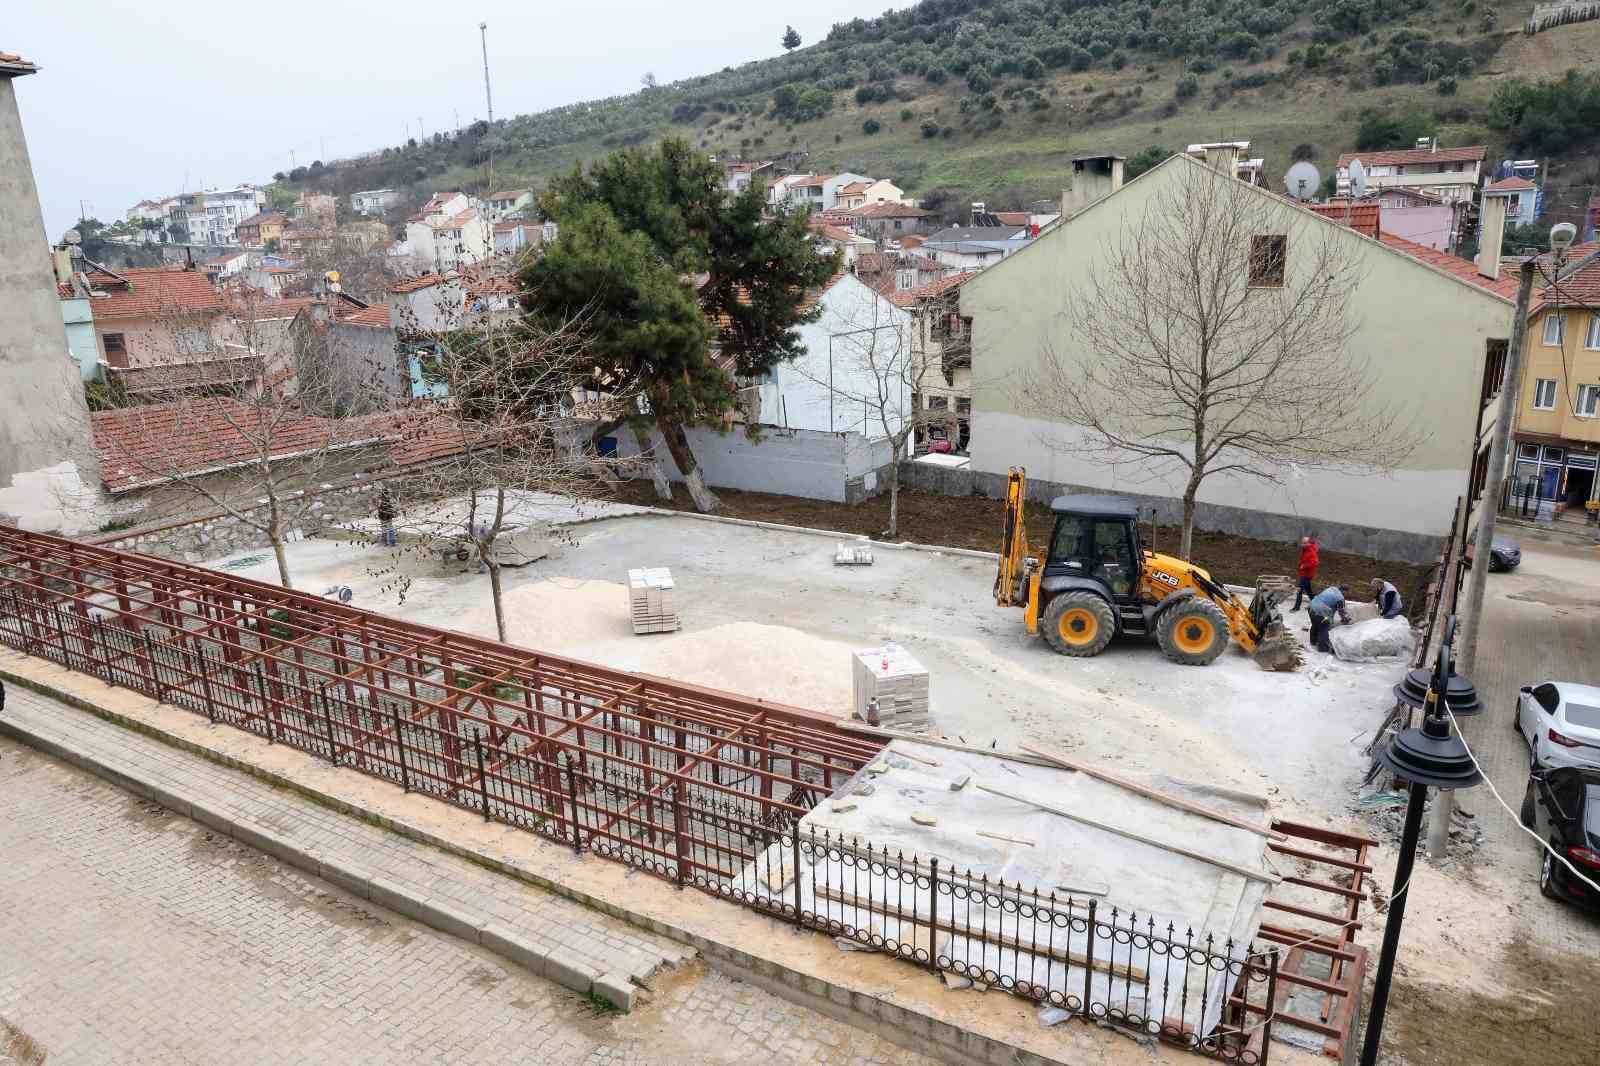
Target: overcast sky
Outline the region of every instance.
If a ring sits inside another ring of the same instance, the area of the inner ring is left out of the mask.
[[[275,0],[261,3],[0,0],[7,11],[0,27],[0,51],[19,53],[42,70],[14,82],[51,240],[76,221],[80,198],[93,216],[110,222],[140,199],[269,178],[274,171],[321,157],[334,158],[399,142],[422,126],[428,135],[484,115],[484,95],[477,23],[487,20],[495,112],[501,118],[585,99],[634,91],[647,70],[664,82],[775,54],[785,25],[792,22],[809,45],[839,21],[881,13],[889,0],[815,0],[804,14],[783,14],[738,0]]]

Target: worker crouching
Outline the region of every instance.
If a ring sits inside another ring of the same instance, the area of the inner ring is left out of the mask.
[[[1370,583],[1373,591],[1375,602],[1382,618],[1389,619],[1401,616],[1403,612],[1403,603],[1399,592],[1393,584],[1381,578],[1373,578]]]
[[[1313,647],[1324,653],[1333,653],[1329,635],[1335,614],[1347,626],[1352,620],[1346,605],[1346,596],[1350,590],[1348,586],[1328,587],[1311,599],[1308,606],[1310,621],[1310,639]]]

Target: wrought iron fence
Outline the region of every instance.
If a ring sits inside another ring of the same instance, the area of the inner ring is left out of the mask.
[[[1085,898],[1034,890],[926,859],[801,828],[794,813],[821,799],[799,787],[779,804],[761,793],[744,792],[717,767],[694,768],[680,777],[612,729],[553,756],[513,730],[463,718],[441,724],[416,717],[406,699],[345,681],[316,683],[313,675],[271,671],[259,658],[246,667],[170,629],[165,637],[6,589],[0,591],[0,642],[262,737],[547,837],[581,853],[589,851],[867,950],[1000,989],[1038,1004],[1170,1041],[1205,1056],[1239,1063],[1266,1063],[1277,997],[1280,952],[1213,936]],[[691,762],[686,743],[678,765]]]

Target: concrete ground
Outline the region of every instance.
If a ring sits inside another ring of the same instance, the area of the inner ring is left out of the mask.
[[[660,977],[653,1002],[623,1017],[604,1013],[582,998],[478,948],[435,932],[31,749],[0,738],[0,855],[7,856],[0,901],[0,1065],[148,1063],[449,1063],[536,1062],[553,1066],[642,1066],[701,1063],[850,1064],[925,1063],[918,1055],[694,963]]]
[[[1061,658],[1023,631],[1021,612],[993,606],[991,560],[876,546],[873,567],[834,568],[830,538],[674,517],[635,514],[571,526],[572,541],[549,559],[506,575],[506,602],[512,643],[839,713],[850,707],[850,652],[895,640],[929,667],[936,728],[974,743],[1047,744],[1104,765],[1192,778],[1267,794],[1279,816],[1384,836],[1376,822],[1356,807],[1358,782],[1369,761],[1360,752],[1390,706],[1401,664],[1344,664],[1314,653],[1300,674],[1267,674],[1234,649],[1207,669],[1171,665],[1151,643],[1121,642],[1091,661]],[[1559,1026],[1580,997],[1568,984],[1574,963],[1591,967],[1600,947],[1600,923],[1539,897],[1535,881],[1537,848],[1482,788],[1460,798],[1485,833],[1484,844],[1440,867],[1423,861],[1415,873],[1386,1047],[1409,1064],[1507,1061],[1528,1022]],[[1507,804],[1520,803],[1526,762],[1507,723],[1516,686],[1548,677],[1594,682],[1600,560],[1589,548],[1525,534],[1522,569],[1492,578],[1476,679],[1489,711],[1465,731]],[[314,540],[294,546],[293,559],[302,588],[349,584],[360,606],[482,635],[495,632],[486,577],[356,543]],[[685,627],[676,634],[635,637],[628,626],[625,572],[635,566],[672,568]],[[1392,880],[1393,840],[1384,837],[1357,941],[1376,952]],[[271,580],[271,557],[227,560],[229,569]],[[411,579],[402,603],[389,589],[397,564]],[[1303,638],[1304,612],[1289,620]]]
[[[1129,640],[1088,661],[1063,658],[1024,631],[1021,610],[997,608],[991,594],[994,564],[985,559],[874,546],[873,567],[834,567],[831,538],[667,516],[637,515],[569,526],[571,541],[551,558],[504,574],[510,641],[523,646],[842,714],[851,709],[851,652],[895,640],[931,670],[931,706],[939,731],[980,744],[1040,743],[1127,768],[1193,777],[1270,795],[1282,814],[1325,821],[1342,810],[1364,765],[1360,734],[1375,727],[1401,670],[1394,664],[1346,664],[1312,652],[1310,668],[1297,674],[1265,673],[1236,648],[1205,669],[1171,664],[1151,642]],[[484,636],[495,634],[487,577],[462,564],[443,565],[361,542],[318,540],[291,545],[291,565],[305,590],[351,585],[356,605]],[[677,634],[633,636],[627,617],[626,570],[642,566],[671,567],[684,626]],[[273,581],[272,555],[261,552],[212,563],[251,577]],[[409,578],[401,598],[394,589],[397,568]]]

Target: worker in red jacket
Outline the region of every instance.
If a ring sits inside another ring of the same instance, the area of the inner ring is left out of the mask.
[[[1303,598],[1309,599],[1313,596],[1312,586],[1319,564],[1318,544],[1314,536],[1306,535],[1301,538],[1301,542],[1298,570],[1298,584],[1296,598],[1292,610],[1299,610]]]

